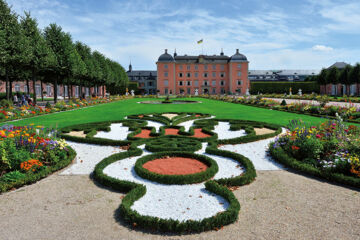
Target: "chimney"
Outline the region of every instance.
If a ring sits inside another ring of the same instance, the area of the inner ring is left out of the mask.
[[[236,54],[239,54],[239,49],[236,49]]]
[[[223,48],[221,48],[221,51],[220,56],[224,56]]]
[[[177,56],[176,49],[175,47],[174,56],[175,58]]]
[[[165,54],[169,53],[167,51],[169,50],[165,49]]]

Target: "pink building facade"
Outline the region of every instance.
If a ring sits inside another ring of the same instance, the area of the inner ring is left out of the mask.
[[[201,94],[208,94],[212,95],[225,94],[233,94],[244,95],[250,87],[250,83],[248,79],[248,68],[249,62],[244,54],[240,54],[238,48],[235,54],[230,57],[226,56],[222,51],[220,55],[178,56],[175,52],[173,56],[167,53],[167,49],[159,58],[157,62],[157,92],[162,95],[180,94],[195,95],[196,93]]]

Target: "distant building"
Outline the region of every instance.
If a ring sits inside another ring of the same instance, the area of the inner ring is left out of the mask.
[[[250,87],[248,77],[248,66],[249,62],[244,54],[240,54],[238,48],[235,54],[230,57],[226,56],[222,51],[219,55],[209,55],[187,56],[189,55],[178,56],[175,51],[173,56],[169,54],[165,48],[165,53],[160,56],[157,62],[157,70],[158,74],[157,79],[158,92],[163,95],[172,94],[189,94],[194,95],[195,93],[202,94],[245,94],[247,89]]]
[[[307,77],[314,76],[319,74],[321,70],[249,70],[248,75],[249,80],[252,81],[304,81]]]
[[[141,94],[156,94],[157,92],[157,81],[156,83],[157,75],[157,71],[145,70],[138,70],[134,71],[133,72],[131,63],[130,62],[129,69],[127,72],[128,77],[130,82],[137,82],[139,87],[139,90]]]

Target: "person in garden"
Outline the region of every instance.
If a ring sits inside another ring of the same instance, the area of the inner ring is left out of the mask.
[[[18,98],[16,93],[13,98],[13,103],[16,107],[18,104]]]
[[[21,100],[21,106],[25,105],[26,103],[25,95],[23,94],[22,93]]]

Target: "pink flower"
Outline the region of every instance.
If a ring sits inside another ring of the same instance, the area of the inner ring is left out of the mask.
[[[332,126],[336,126],[336,123],[332,123]]]
[[[316,138],[321,138],[321,136],[322,135],[318,134],[317,133]]]

